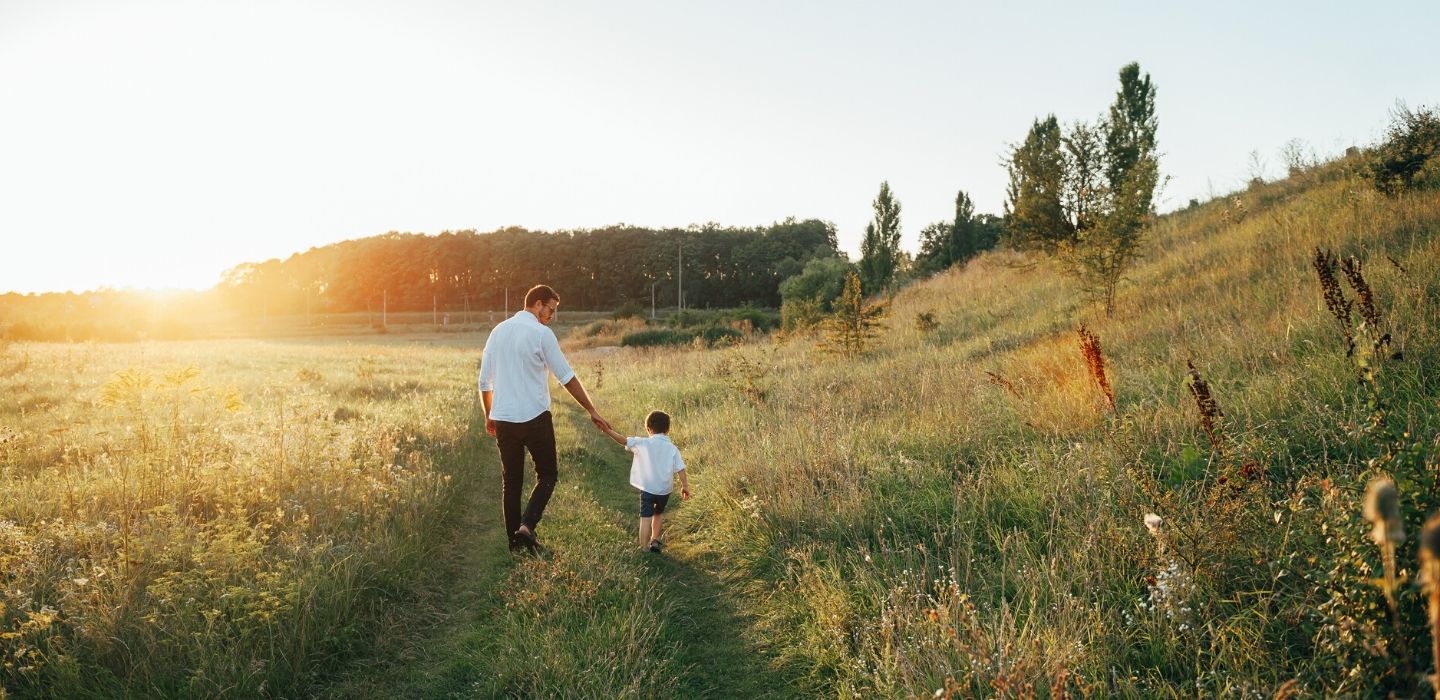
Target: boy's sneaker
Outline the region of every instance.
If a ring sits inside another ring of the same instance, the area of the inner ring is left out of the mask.
[[[664,543],[660,540],[656,539],[651,542],[649,547],[649,551],[656,553],[660,553],[664,547]]]

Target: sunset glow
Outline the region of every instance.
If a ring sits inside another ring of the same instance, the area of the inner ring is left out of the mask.
[[[940,3],[893,8],[864,4],[498,3],[440,2],[397,4],[136,1],[123,3],[19,1],[0,4],[0,186],[0,230],[7,252],[0,260],[0,290],[39,291],[118,286],[205,288],[234,264],[290,255],[317,245],[393,231],[586,228],[624,222],[658,227],[707,222],[751,226],[795,216],[835,221],[842,247],[855,254],[877,183],[888,179],[905,206],[903,246],[914,251],[922,225],[948,216],[957,188],[971,192],[979,211],[1001,213],[1005,175],[998,161],[1034,117],[1053,111],[1064,121],[1091,117],[1106,104],[1117,66],[1139,59],[1160,85],[1162,172],[1172,177],[1159,202],[1163,210],[1234,188],[1248,179],[1247,152],[1258,150],[1278,175],[1277,147],[1297,137],[1323,156],[1375,139],[1397,97],[1436,95],[1428,48],[1393,44],[1366,26],[1434,22],[1434,5],[1345,6],[1266,19],[1266,7],[1242,6],[1252,21],[1237,23],[1215,5],[1171,9],[1185,16],[1163,18],[1121,8],[1091,13],[1058,2],[1047,8],[975,9]],[[1079,34],[1105,49],[1075,55],[1051,40]],[[1343,53],[1316,49],[1336,41],[1353,48]],[[1023,32],[1011,29],[1038,17],[1048,20]],[[1282,71],[1284,81],[1252,79]]]

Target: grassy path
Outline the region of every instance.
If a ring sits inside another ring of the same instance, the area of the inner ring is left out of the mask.
[[[541,557],[513,557],[505,551],[499,507],[498,460],[491,441],[477,426],[452,458],[459,493],[430,574],[414,600],[401,601],[376,654],[357,663],[323,694],[332,698],[391,697],[665,697],[727,698],[790,697],[798,694],[789,674],[774,667],[756,638],[739,595],[717,575],[722,563],[679,538],[662,556],[640,551],[635,540],[636,508],[628,480],[628,454],[589,427],[582,414],[562,409],[557,419],[562,478],[538,531],[548,551]],[[672,504],[675,519],[686,518],[677,498]]]

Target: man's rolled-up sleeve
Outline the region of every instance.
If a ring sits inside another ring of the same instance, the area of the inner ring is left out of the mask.
[[[494,364],[491,360],[488,346],[482,354],[481,365],[478,376],[478,387],[480,392],[493,391],[495,376]]]
[[[542,342],[542,350],[546,364],[551,372],[562,385],[566,384],[574,378],[575,374],[568,363],[561,350],[557,339],[552,331],[545,333]]]

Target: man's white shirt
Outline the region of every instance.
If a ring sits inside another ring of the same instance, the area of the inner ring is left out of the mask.
[[[631,485],[644,491],[656,495],[664,495],[672,493],[674,474],[686,468],[678,449],[665,434],[657,434],[649,437],[627,437],[626,449],[634,454],[630,477]]]
[[[575,375],[561,351],[556,335],[528,310],[521,310],[513,316],[497,325],[492,331],[484,347],[478,381],[479,391],[494,391],[489,417],[494,420],[518,423],[531,420],[550,408],[550,398],[547,371],[563,385],[569,382]]]

